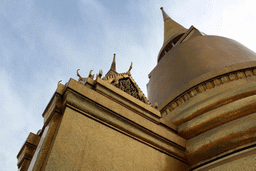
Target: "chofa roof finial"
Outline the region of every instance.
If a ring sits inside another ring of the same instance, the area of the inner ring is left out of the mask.
[[[114,54],[113,61],[111,67],[112,70],[116,71],[116,67],[115,58],[116,54]]]

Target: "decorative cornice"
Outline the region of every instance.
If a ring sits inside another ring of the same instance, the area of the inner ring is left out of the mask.
[[[247,69],[239,70],[237,71],[224,74],[208,80],[196,86],[191,88],[180,95],[178,96],[164,107],[162,111],[161,110],[162,117],[166,116],[169,113],[181,105],[197,95],[206,91],[209,89],[215,88],[217,86],[237,80],[242,79],[256,75],[256,68],[249,68]]]
[[[104,96],[121,105],[139,115],[157,124],[159,124],[159,120],[161,117],[161,116],[160,112],[151,106],[133,97],[127,93],[116,87],[100,79],[97,79],[95,85],[94,90]],[[174,130],[176,130],[177,127],[170,127]]]

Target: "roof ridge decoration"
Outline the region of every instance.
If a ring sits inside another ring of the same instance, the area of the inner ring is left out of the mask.
[[[118,88],[134,97],[139,100],[147,104],[152,106],[150,102],[149,102],[147,98],[141,90],[137,84],[134,80],[131,75],[131,71],[133,64],[132,62],[127,72],[123,73],[120,73],[116,72],[115,57],[115,53],[114,56],[112,64],[109,71],[107,73],[102,79],[107,82]],[[81,77],[78,71],[79,71],[79,69],[77,70],[78,82],[82,84],[86,84],[88,78],[94,79],[94,74],[92,74],[92,71],[94,70],[90,70],[89,76],[86,78]],[[96,79],[99,78],[101,79],[101,78],[103,74],[103,71],[101,70],[100,69],[99,74],[96,74]]]
[[[115,60],[116,54],[114,54],[112,63],[110,69],[105,76],[105,77],[110,76],[117,74],[118,74],[116,70],[116,64]]]
[[[116,54],[114,54],[113,61],[111,67],[112,70],[116,71],[116,67],[115,58]]]

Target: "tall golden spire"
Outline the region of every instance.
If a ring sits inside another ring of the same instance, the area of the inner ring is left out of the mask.
[[[165,45],[171,41],[173,39],[179,35],[186,32],[188,30],[186,29],[182,26],[170,18],[163,9],[163,7],[160,8],[162,11],[164,23],[164,41],[163,45]]]

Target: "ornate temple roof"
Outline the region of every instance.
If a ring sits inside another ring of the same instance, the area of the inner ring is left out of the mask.
[[[134,97],[147,104],[151,104],[150,103],[139,87],[134,80],[131,75],[132,63],[131,64],[129,70],[125,73],[118,73],[116,70],[115,55],[114,53],[113,61],[110,69],[107,73],[103,79],[104,80],[108,82],[118,88]]]
[[[107,74],[101,79],[116,87],[129,94],[139,100],[149,105],[151,104],[148,100],[132,77],[131,75],[132,63],[131,64],[129,70],[125,73],[118,73],[116,70],[116,64],[115,59],[116,55],[114,54],[113,60],[109,72],[108,70]],[[93,79],[94,77],[93,73],[92,75],[92,70],[90,71],[88,78],[87,78],[82,78],[79,73],[79,68],[77,71],[77,76],[79,77],[78,82],[84,84],[88,81],[86,80],[89,78]],[[96,79],[97,77],[101,78],[103,74],[102,70],[100,70],[99,74],[97,74]]]

